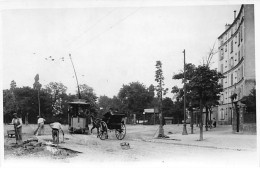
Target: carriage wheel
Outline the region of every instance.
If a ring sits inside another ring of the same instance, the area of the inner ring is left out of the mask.
[[[116,129],[115,132],[116,138],[119,140],[121,140],[125,137],[126,133],[126,128],[124,123],[121,123],[121,129]]]
[[[98,137],[102,140],[103,140],[107,139],[108,135],[107,130],[107,125],[103,120],[102,122],[101,120],[100,124],[99,128],[100,126]]]

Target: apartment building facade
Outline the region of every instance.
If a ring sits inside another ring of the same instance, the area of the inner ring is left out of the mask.
[[[234,11],[234,20],[232,24],[226,24],[224,32],[218,37],[219,45],[219,54],[218,71],[222,73],[225,77],[220,82],[223,86],[223,91],[221,94],[219,103],[218,110],[217,118],[218,124],[232,124],[233,118],[234,117],[231,97],[234,93],[238,96],[233,101],[239,101],[245,96],[249,95],[251,90],[255,85],[255,36],[254,13],[254,5],[242,5],[239,12],[236,16],[236,11]]]

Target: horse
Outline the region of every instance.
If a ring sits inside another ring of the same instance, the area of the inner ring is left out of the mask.
[[[96,128],[97,130],[97,134],[99,134],[100,123],[101,119],[97,118],[96,118],[91,114],[90,113],[90,117],[92,121],[92,125],[91,132],[92,134],[92,130]]]

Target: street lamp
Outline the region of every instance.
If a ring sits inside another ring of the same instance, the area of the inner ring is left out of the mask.
[[[183,130],[182,135],[188,135],[186,127],[186,78],[185,63],[186,65],[185,60],[185,48],[183,52],[184,54],[184,119]]]
[[[232,104],[232,108],[233,107],[236,114],[237,124],[237,129],[236,127],[238,133],[239,131],[239,113],[237,107],[237,101],[233,101],[236,99],[237,95],[235,92],[234,94],[233,94],[230,96]]]

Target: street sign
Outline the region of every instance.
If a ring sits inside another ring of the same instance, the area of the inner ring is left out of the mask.
[[[154,109],[144,109],[144,112],[147,113],[154,113]]]

